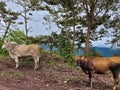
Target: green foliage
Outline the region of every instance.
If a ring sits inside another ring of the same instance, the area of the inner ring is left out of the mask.
[[[109,36],[113,38],[112,39],[107,41],[107,44],[112,44],[112,47],[120,47],[120,15],[118,12],[118,14],[114,16],[114,20],[110,21],[109,24],[106,24],[106,28],[110,28],[109,27],[113,28],[111,32],[110,34],[109,32],[111,31],[107,31],[107,33],[109,33]]]
[[[96,56],[101,57],[103,56],[95,50],[94,49],[90,49],[89,53],[87,54],[83,54],[86,56],[93,56],[98,57]]]
[[[6,6],[7,6],[5,2],[0,1],[0,8],[1,6],[0,10],[0,14],[1,22],[3,23],[0,23],[1,29],[2,29],[4,33],[3,32],[3,36],[2,40],[3,40],[8,36],[6,35],[10,32],[11,26],[15,24],[17,19],[19,18],[17,17],[21,14],[20,13],[12,11],[12,10],[6,8]]]
[[[82,29],[84,33],[84,30],[88,31],[87,30],[89,29],[83,29],[83,27],[88,27],[89,25],[90,32],[88,36],[90,36],[89,40],[85,40],[86,36],[84,39],[88,45],[86,46],[90,46],[89,42],[99,40],[103,37],[105,37],[106,32],[106,28],[99,29],[99,31],[97,30],[100,24],[101,25],[106,24],[110,25],[109,22],[114,20],[113,16],[116,14],[116,16],[118,16],[117,22],[119,22],[119,12],[116,13],[116,11],[119,11],[119,5],[120,1],[118,0],[96,0],[98,1],[90,0],[57,0],[58,5],[60,5],[62,6],[57,9],[52,9],[48,6],[49,9],[45,9],[47,10],[52,14],[55,22],[61,30],[66,30],[67,33],[68,28],[71,32],[72,31],[71,27],[75,26],[76,27],[78,26],[81,28],[77,29],[75,28],[75,32],[80,30],[81,29]],[[115,27],[116,21],[113,23],[113,27]],[[89,19],[91,24],[91,25],[88,23]],[[109,10],[112,14],[110,16]],[[119,42],[119,38],[116,39],[118,39],[117,42]],[[51,5],[53,4],[49,3],[47,3]],[[47,2],[46,0],[43,1]],[[111,18],[112,16],[113,20]],[[65,34],[68,35],[68,33]],[[76,41],[79,42],[79,41],[80,40]],[[51,1],[53,0],[48,0]],[[75,39],[70,39],[73,40]],[[76,36],[75,34],[74,36]],[[110,26],[109,27],[110,29]]]
[[[18,29],[19,30],[12,30],[10,33],[8,38],[10,39],[8,40],[14,41],[20,44],[21,43],[25,43],[26,37],[23,31],[22,31]]]
[[[28,44],[35,43],[39,43],[39,40],[37,38],[31,37],[27,37],[28,41],[27,43],[26,42],[26,36],[23,31],[22,31],[18,29],[16,30],[12,30],[9,35],[8,38],[10,41],[14,41],[20,44],[27,44],[28,43]]]
[[[31,13],[32,9],[31,3],[33,6],[33,2],[35,5],[39,2],[36,0],[34,0],[34,3],[33,0],[27,1],[29,0],[18,0],[14,2],[19,5],[22,9],[20,12],[21,14],[19,15],[23,18],[23,22],[18,23],[20,24],[25,23],[22,25],[24,25],[26,40],[26,44],[30,43],[28,41],[28,35],[29,37],[28,33],[30,32],[30,30],[32,27],[28,25],[28,21],[31,20],[31,17],[33,13],[32,12]]]
[[[61,36],[60,41],[58,48],[58,53],[67,60],[68,60],[68,63],[72,64],[73,61],[72,58],[74,55],[74,53],[71,47],[71,40],[67,38],[62,37]]]
[[[38,6],[38,4],[40,0],[30,0],[30,1],[33,7],[34,6]]]
[[[18,30],[15,30],[11,31],[11,32],[8,37],[8,40],[14,41],[18,43],[22,43],[26,40],[24,40],[25,36],[24,38],[24,33],[22,31]],[[8,55],[8,52],[6,50],[2,49],[2,46],[4,43],[2,39],[0,39],[0,48],[1,46],[0,51],[0,57],[3,57]]]
[[[2,46],[4,42],[0,39],[0,48],[1,46],[0,51],[0,57],[4,57],[5,56],[9,54],[3,49],[2,50]]]

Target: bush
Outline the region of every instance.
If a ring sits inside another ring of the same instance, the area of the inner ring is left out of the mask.
[[[71,43],[69,39],[64,39],[61,44],[58,48],[58,53],[66,60],[68,60],[68,63],[71,64],[73,63],[72,57],[74,56],[74,53],[71,47]]]
[[[9,54],[3,49],[2,50],[2,46],[4,42],[0,39],[0,48],[1,46],[0,51],[0,56],[5,56]]]
[[[24,33],[25,32],[23,32],[19,30],[12,30],[10,33],[8,38],[10,41],[14,41],[20,44],[22,43],[26,43],[25,40],[26,42],[26,37]]]
[[[93,56],[98,57],[96,56],[101,57],[103,56],[95,50],[94,49],[90,49],[89,53],[86,55],[85,53],[85,56]]]

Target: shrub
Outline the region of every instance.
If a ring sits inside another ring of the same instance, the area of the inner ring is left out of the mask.
[[[68,60],[68,63],[71,64],[73,63],[72,57],[74,56],[74,53],[71,47],[71,44],[70,39],[64,39],[61,43],[61,44],[58,48],[58,53],[66,60]]]
[[[90,49],[89,53],[86,55],[85,53],[85,56],[93,56],[98,57],[96,56],[101,57],[103,56],[94,49]]]
[[[1,46],[0,51],[0,56],[5,56],[9,54],[3,49],[2,50],[2,46],[4,42],[0,39],[0,48]]]

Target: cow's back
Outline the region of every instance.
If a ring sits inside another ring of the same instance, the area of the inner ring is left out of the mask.
[[[113,57],[108,58],[114,63],[120,63],[120,56],[115,56]]]
[[[18,56],[30,56],[28,55],[33,56],[38,56],[40,54],[40,50],[39,45],[35,44],[31,44],[29,45],[17,45],[13,50],[14,54]]]
[[[91,65],[93,69],[96,73],[104,73],[108,72],[111,64],[112,62],[108,59],[110,58],[97,57],[94,58],[90,60],[90,61],[92,65]]]

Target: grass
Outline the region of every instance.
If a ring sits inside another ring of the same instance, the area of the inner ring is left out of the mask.
[[[9,56],[8,55],[0,54],[0,58],[4,58]]]
[[[20,61],[20,67],[33,67],[34,66],[34,62],[33,58],[29,58],[31,59],[24,59]]]
[[[8,71],[4,71],[0,73],[0,76],[10,80],[15,80],[19,78],[22,78],[24,76],[23,73],[17,70],[12,69]]]

